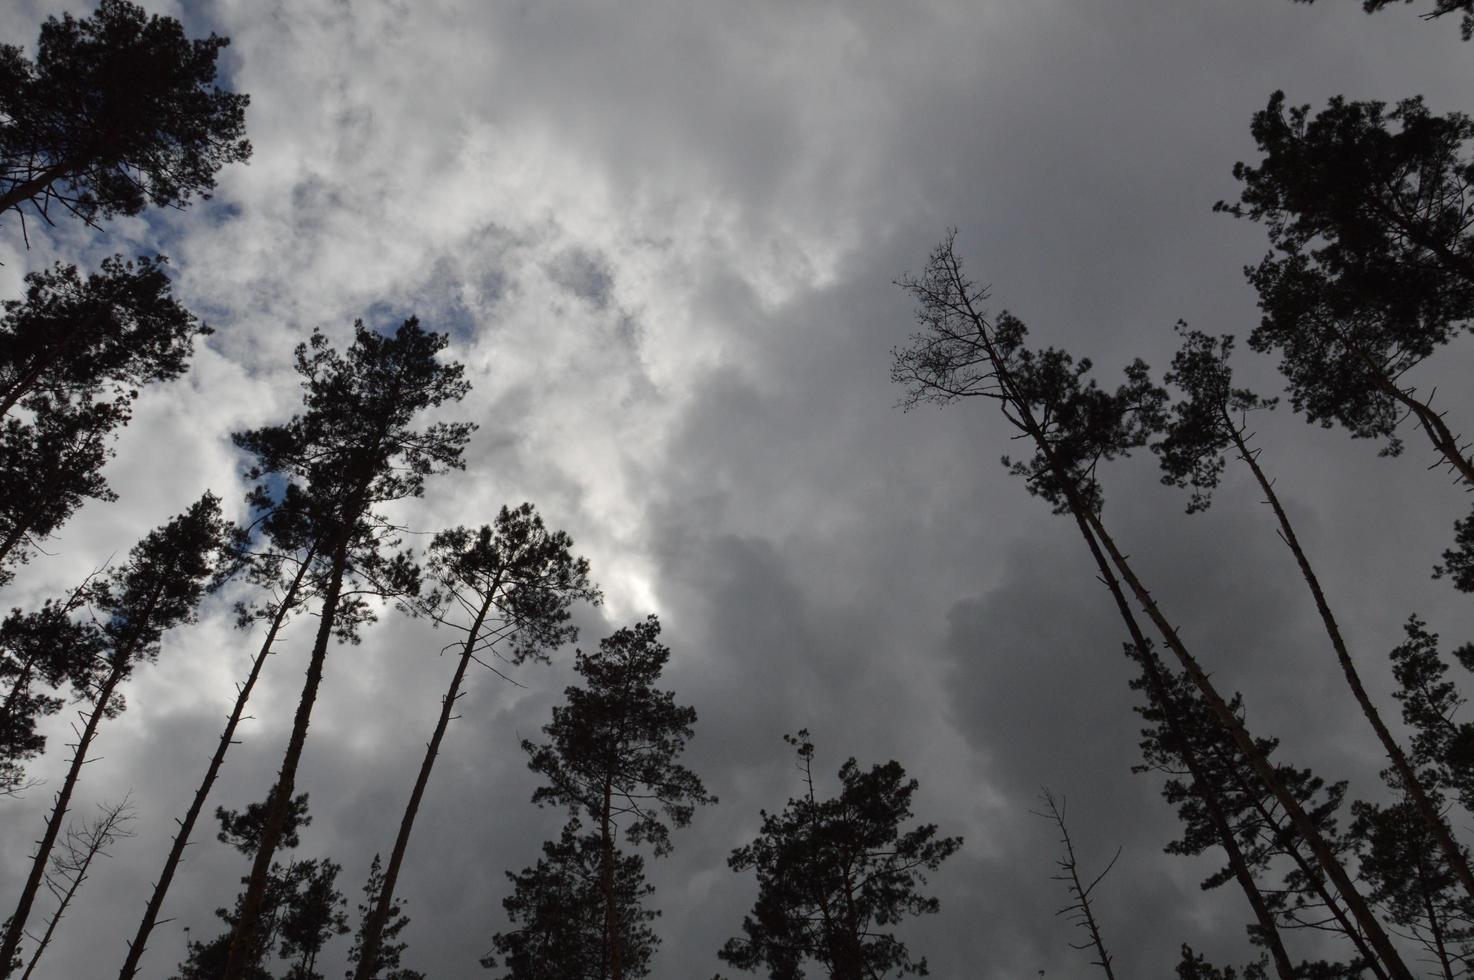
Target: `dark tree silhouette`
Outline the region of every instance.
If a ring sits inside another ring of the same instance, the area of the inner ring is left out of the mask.
[[[728,861],[732,871],[756,871],[759,896],[743,923],[744,937],[730,939],[718,953],[723,960],[742,970],[767,969],[772,980],[802,980],[806,961],[820,962],[830,980],[876,980],[892,973],[926,975],[926,959],[913,960],[906,945],[884,929],[909,916],[936,913],[939,900],[920,894],[918,886],[961,846],[961,837],[937,837],[933,823],[903,829],[912,816],[911,799],[918,785],[895,760],[863,772],[852,757],[839,769],[840,796],[822,801],[816,794],[812,771],[815,748],[803,730],[784,739],[796,749],[805,785],[805,795],[791,799],[779,814],[762,813],[762,830],[753,842],[734,850]]]
[[[117,804],[100,805],[98,816],[80,826],[69,826],[57,851],[52,854],[45,884],[57,904],[42,935],[34,938],[36,944],[20,980],[29,980],[77,892],[86,879],[93,862],[99,855],[108,856],[106,849],[119,839],[135,836],[127,827],[136,814],[130,799],[126,798]]]
[[[1183,829],[1181,837],[1167,845],[1166,852],[1194,856],[1225,843],[1225,826],[1236,858],[1201,882],[1204,890],[1216,888],[1248,872],[1264,905],[1249,933],[1254,942],[1265,947],[1281,976],[1360,977],[1365,970],[1380,978],[1385,975],[1285,813],[1211,713],[1189,678],[1177,674],[1168,681],[1175,712],[1171,725],[1154,702],[1137,710],[1149,724],[1142,732],[1142,762],[1135,771],[1158,771],[1168,776],[1162,790],[1163,799],[1176,808]],[[1339,857],[1348,854],[1353,842],[1338,830],[1337,819],[1347,787],[1344,781],[1329,785],[1306,769],[1276,763],[1276,771]],[[1306,963],[1285,968],[1280,960],[1288,961],[1279,930],[1311,929],[1341,933],[1357,951],[1350,964]],[[1285,873],[1279,886],[1260,885],[1257,879],[1277,869]],[[1279,747],[1276,739],[1260,738],[1258,744],[1266,759]],[[1235,694],[1228,704],[1241,716],[1241,699]],[[1198,789],[1204,782],[1216,787],[1210,798]],[[1190,755],[1197,762],[1190,772],[1182,761]],[[1133,683],[1133,687],[1146,688],[1145,679]]]
[[[1474,0],[1433,0],[1432,8],[1419,15],[1426,20],[1434,20],[1455,12],[1461,12],[1460,30],[1463,40],[1467,41],[1474,37]],[[1361,0],[1364,12],[1373,13],[1398,3],[1411,4],[1415,0]],[[1316,0],[1295,0],[1295,2],[1310,4]]]
[[[1448,666],[1439,651],[1439,636],[1427,630],[1426,623],[1413,615],[1404,626],[1408,639],[1391,651],[1392,669],[1399,686],[1392,696],[1400,702],[1403,720],[1412,732],[1412,755],[1425,783],[1441,792],[1455,796],[1467,811],[1474,812],[1474,723],[1456,720],[1455,716],[1466,700],[1447,676]],[[1466,644],[1454,651],[1454,656],[1465,670],[1474,672],[1474,645]]]
[[[257,680],[285,624],[314,596],[314,583],[310,576],[319,547],[315,538],[304,543],[299,539],[311,533],[289,514],[274,509],[265,516],[276,528],[274,547],[259,555],[240,555],[246,562],[246,577],[268,594],[258,605],[238,604],[238,627],[248,628],[258,621],[267,623],[265,635],[244,681],[238,685],[236,699],[209,763],[184,816],[178,820],[178,828],[121,969],[120,980],[129,980],[137,974],[149,939],[192,834],[224,762]],[[241,548],[250,544],[242,535]]]
[[[1075,517],[1099,565],[1108,562],[1242,753],[1287,812],[1389,972],[1401,980],[1412,977],[1398,951],[1337,858],[1214,685],[1106,529],[1100,515],[1101,488],[1097,478],[1097,464],[1140,447],[1160,423],[1164,393],[1150,384],[1147,367],[1138,360],[1126,368],[1127,383],[1111,397],[1085,377],[1088,361],[1076,366],[1068,354],[1050,349],[1037,354],[1025,347],[1026,327],[1006,311],[991,322],[983,311],[987,293],[964,275],[951,235],[932,252],[923,276],[905,278],[899,283],[919,301],[917,317],[922,329],[906,348],[895,351],[892,379],[908,388],[903,404],[935,403],[944,405],[970,397],[990,397],[1036,450],[1030,460],[1004,462],[1026,481],[1028,490]],[[1134,625],[1129,607],[1117,601],[1129,629]]]
[[[426,980],[423,973],[401,966],[400,960],[408,944],[398,938],[410,921],[403,909],[403,900],[395,898],[389,905],[388,912],[379,929],[376,948],[365,974],[371,980]],[[380,856],[375,854],[364,890],[364,901],[357,906],[360,921],[349,956],[351,967],[344,977],[353,978],[364,962],[365,935],[370,916],[375,914],[384,891],[384,877]]]
[[[111,455],[109,434],[129,421],[133,401],[142,385],[176,378],[186,370],[195,339],[211,332],[172,298],[163,258],[140,258],[135,264],[116,256],[104,261],[99,272],[83,278],[74,266],[58,266],[28,275],[25,299],[6,301],[0,321],[0,583],[12,574],[9,567],[25,561],[32,545],[51,534],[88,499],[114,499],[100,470]]]
[[[1213,338],[1179,324],[1184,343],[1175,356],[1166,380],[1186,396],[1176,404],[1163,439],[1152,447],[1161,457],[1166,482],[1195,488],[1188,510],[1203,509],[1225,466],[1224,455],[1231,452],[1250,469],[1276,519],[1280,537],[1291,551],[1314,601],[1347,686],[1382,745],[1411,803],[1429,826],[1429,831],[1470,897],[1474,899],[1474,876],[1440,809],[1434,805],[1400,744],[1388,729],[1364,685],[1319,580],[1273,485],[1260,463],[1258,450],[1250,448],[1245,414],[1272,404],[1246,390],[1233,388],[1231,363],[1232,337]]]
[[[1416,419],[1445,463],[1472,487],[1474,468],[1463,442],[1432,406],[1432,395],[1420,396],[1404,375],[1469,326],[1474,316],[1474,166],[1469,150],[1474,121],[1459,113],[1436,116],[1417,98],[1403,100],[1389,112],[1381,102],[1348,102],[1338,97],[1312,119],[1308,106],[1286,109],[1284,93],[1276,92],[1265,109],[1253,116],[1252,134],[1264,156],[1258,167],[1236,164],[1233,175],[1243,184],[1239,203],[1219,202],[1216,209],[1264,223],[1275,250],[1246,273],[1258,292],[1263,318],[1248,340],[1254,350],[1278,352],[1293,406],[1313,422],[1342,425],[1356,437],[1385,440],[1385,453],[1401,451],[1394,430],[1406,414]]]
[[[603,949],[605,975],[612,980],[622,980],[626,972],[617,891],[617,840],[623,823],[624,837],[633,845],[649,845],[657,856],[671,851],[670,828],[688,826],[697,805],[716,803],[695,773],[675,761],[692,735],[696,716],[694,708],[675,705],[673,694],[653,687],[669,659],[670,650],[657,642],[661,625],[653,615],[602,640],[596,653],[577,652],[575,667],[587,686],[566,688],[567,704],[553,708],[553,721],[542,729],[551,741],[540,746],[524,739],[530,767],[549,782],[534,793],[534,803],[566,806],[574,816],[584,814],[592,821],[602,849],[601,884],[605,919]]]
[[[53,202],[88,222],[118,214],[135,215],[148,205],[182,207],[194,194],[207,198],[222,165],[248,160],[252,149],[244,137],[245,95],[224,91],[216,85],[218,53],[229,44],[228,38],[187,39],[177,19],[151,15],[126,0],[102,0],[90,18],[50,18],[42,25],[34,62],[17,46],[0,44],[0,213],[29,204],[48,222]]]
[[[588,561],[571,555],[572,540],[564,532],[549,532],[530,504],[524,503],[513,511],[503,506],[493,525],[484,525],[475,533],[463,527],[436,535],[429,552],[430,571],[438,585],[430,603],[436,620],[466,634],[439,716],[401,821],[375,909],[364,923],[362,935],[364,955],[359,958],[355,980],[371,980],[377,962],[380,934],[389,917],[395,889],[417,813],[471,662],[495,655],[514,665],[530,659],[545,661],[552,650],[576,638],[576,629],[569,624],[568,608],[575,599],[598,601],[599,592],[588,580]],[[468,626],[457,625],[447,616],[452,612],[471,618]]]
[[[106,393],[121,400],[134,396],[146,384],[174,379],[186,371],[195,340],[212,332],[173,298],[164,256],[140,257],[134,262],[115,256],[103,261],[100,271],[83,278],[75,266],[59,264],[27,275],[25,299],[6,301],[0,323],[0,416],[29,396],[41,392],[64,404]]]
[[[599,833],[584,833],[582,823],[575,817],[564,827],[560,839],[543,843],[544,855],[535,866],[509,876],[514,892],[502,902],[510,920],[520,928],[493,936],[493,946],[507,972],[502,980],[606,980],[610,975],[604,871],[607,850]],[[655,889],[645,882],[642,857],[614,850],[613,890],[622,973],[629,978],[646,977],[659,939],[649,925],[660,914],[642,905]],[[482,958],[481,965],[491,970],[499,965],[494,955]]]
[[[1108,980],[1114,980],[1113,958],[1108,952],[1090,900],[1092,893],[1114,866],[1121,853],[1119,849],[1102,871],[1087,884],[1082,880],[1077,856],[1065,819],[1065,800],[1056,798],[1047,788],[1040,794],[1048,812],[1035,812],[1036,815],[1052,821],[1060,831],[1063,856],[1055,862],[1060,870],[1052,879],[1066,883],[1070,902],[1055,914],[1071,916],[1071,923],[1087,932],[1087,942],[1070,944],[1073,949],[1093,949],[1098,957],[1092,964],[1101,967]]]
[[[1195,953],[1190,946],[1183,944],[1181,948],[1181,958],[1176,968],[1175,975],[1178,980],[1264,980],[1266,973],[1262,962],[1249,964],[1242,972],[1231,966],[1221,969],[1208,962],[1205,957]]]
[[[118,403],[59,404],[43,396],[28,399],[28,408],[35,413],[29,421],[14,417],[0,419],[0,585],[12,580],[15,567],[28,561],[34,551],[89,499],[108,501],[116,499],[102,474],[102,468],[112,456],[110,433],[127,415],[127,407]]]
[[[271,864],[261,916],[263,926],[254,936],[254,946],[248,958],[245,975],[255,980],[274,980],[272,958],[279,958],[287,968],[282,980],[324,980],[324,975],[316,970],[316,960],[328,940],[348,933],[346,900],[335,885],[341,866],[323,858]],[[254,855],[261,845],[271,808],[265,803],[253,803],[240,812],[217,808],[216,816],[221,826],[219,839],[247,855]],[[209,942],[190,941],[187,960],[179,967],[178,980],[218,980],[231,947],[233,927]],[[311,823],[306,793],[291,799],[278,843],[282,850],[298,847],[300,830]],[[238,897],[233,911],[221,908],[214,914],[231,928],[239,916],[244,895]]]
[[[220,516],[219,499],[207,493],[184,513],[149,534],[131,550],[127,562],[94,587],[92,605],[102,618],[101,663],[69,768],[58,793],[0,950],[0,977],[10,975],[6,966],[14,955],[90,749],[102,720],[123,710],[118,688],[138,665],[156,660],[163,632],[193,619],[195,608],[229,546],[232,528]]]
[[[5,699],[0,708],[0,794],[13,794],[27,783],[23,764],[45,750],[46,738],[36,727],[40,719],[62,710],[64,699],[48,692],[68,684],[79,699],[85,699],[97,679],[105,637],[95,623],[73,619],[89,598],[90,579],[63,600],[47,600],[38,611],[27,613],[15,608],[0,624],[0,680],[5,686]]]
[[[289,742],[270,800],[271,808],[238,919],[223,980],[241,980],[251,948],[271,863],[290,799],[331,639],[353,638],[355,625],[370,614],[364,595],[344,590],[345,582],[360,582],[365,593],[402,596],[418,590],[418,572],[403,554],[386,555],[397,543],[393,527],[372,508],[391,501],[421,496],[426,476],[461,465],[461,452],[474,426],[468,423],[435,423],[417,430],[412,426],[419,412],[461,399],[468,390],[460,364],[439,362],[447,338],[424,330],[411,317],[390,338],[356,323],[354,345],[339,355],[319,332],[296,350],[297,369],[303,378],[305,411],[286,424],[235,434],[236,444],[257,458],[246,477],[258,483],[250,499],[261,510],[289,515],[283,522],[266,521],[267,533],[283,533],[299,544],[303,519],[317,530],[320,593],[319,624]]]

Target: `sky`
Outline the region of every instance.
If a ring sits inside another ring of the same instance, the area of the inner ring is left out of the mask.
[[[421,533],[489,521],[501,505],[530,501],[589,558],[606,603],[577,611],[582,646],[655,612],[673,656],[662,683],[700,716],[685,761],[717,796],[647,869],[661,912],[655,980],[733,975],[715,956],[757,894],[725,861],[801,784],[782,734],[810,729],[823,793],[850,755],[866,766],[895,758],[917,779],[916,817],[966,841],[929,883],[942,910],[898,929],[939,979],[1089,976],[1055,871],[1057,831],[1033,811],[1044,786],[1067,799],[1070,828],[1087,871],[1122,857],[1094,894],[1119,976],[1169,975],[1184,941],[1222,963],[1249,960],[1242,896],[1197,887],[1217,864],[1162,854],[1176,827],[1156,776],[1133,775],[1138,727],[1121,626],[1071,522],[1054,516],[999,466],[1010,432],[988,404],[900,411],[888,365],[913,328],[910,300],[896,285],[953,226],[967,270],[1044,342],[1093,359],[1108,384],[1134,356],[1165,366],[1179,317],[1210,333],[1248,334],[1258,313],[1240,270],[1267,250],[1263,229],[1210,210],[1235,194],[1234,161],[1255,159],[1248,120],[1280,88],[1292,104],[1425,95],[1434,111],[1468,110],[1469,45],[1407,6],[1368,18],[1355,3],[1008,0],[756,0],[750,3],[226,0],[147,7],[228,37],[227,85],[250,95],[251,162],[222,170],[214,198],[184,210],[43,231],[26,250],[13,220],[0,227],[0,296],[17,296],[23,275],[59,259],[93,266],[108,254],[168,254],[180,298],[214,328],[182,380],[146,391],[106,473],[120,499],[85,507],[0,597],[23,607],[65,590],[210,488],[240,517],[244,487],[230,432],[285,419],[300,405],[290,351],[316,328],[345,346],[355,319],[388,331],[409,315],[447,334],[474,390],[442,417],[477,422],[464,472],[434,479],[406,519]],[[1188,517],[1147,454],[1106,470],[1106,523],[1223,689],[1243,691],[1251,729],[1283,739],[1282,756],[1375,799],[1379,753],[1333,663],[1313,606],[1247,474],[1232,471],[1209,512]],[[1398,459],[1281,410],[1256,422],[1257,443],[1371,687],[1392,715],[1386,655],[1415,611],[1452,646],[1474,637],[1469,601],[1428,576],[1468,499],[1436,471],[1415,430]],[[399,889],[412,918],[405,962],[437,980],[473,976],[505,919],[506,873],[531,865],[564,818],[535,806],[519,738],[535,737],[575,676],[569,648],[547,665],[473,677],[422,806]],[[235,631],[227,597],[217,597],[127,685],[128,712],[104,727],[73,812],[133,794],[137,836],[119,843],[77,898],[38,977],[111,977],[260,637]],[[388,851],[452,667],[445,633],[387,610],[360,646],[332,649],[299,777],[315,816],[296,855],[337,859],[353,899],[376,851]],[[269,664],[211,804],[238,807],[263,798],[281,758],[311,639],[303,620]],[[235,894],[245,863],[201,825],[145,961],[145,977],[165,977]],[[47,783],[0,807],[0,908],[18,888],[68,751],[65,716],[31,772]],[[1453,346],[1416,374],[1454,419],[1474,418],[1469,349]],[[68,4],[22,0],[0,6],[0,41],[33,46],[39,22]],[[1267,395],[1280,393],[1274,362],[1241,347],[1240,375]],[[345,967],[347,939],[329,948],[328,976]]]

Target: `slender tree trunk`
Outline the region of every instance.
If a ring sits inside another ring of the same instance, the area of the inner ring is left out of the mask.
[[[106,712],[106,707],[117,686],[126,674],[132,657],[132,646],[114,656],[112,667],[97,696],[74,751],[74,755],[33,860],[32,867],[23,888],[0,950],[0,980],[11,975],[13,960],[21,939],[25,925],[43,878],[48,859],[60,832],[73,792],[78,781],[91,743]]]
[[[1082,496],[1072,474],[1062,466],[1024,398],[1019,397],[1011,373],[982,326],[984,322],[963,290],[965,312],[980,326],[979,339],[994,368],[1000,390],[1017,413],[1016,424],[1033,440],[1058,482],[1072,511],[1087,522],[1114,566],[1166,643],[1256,772],[1280,802],[1324,868],[1374,948],[1398,980],[1412,980],[1412,976],[1389,937],[1303,808],[1288,790],[1242,724],[1221,697],[1204,670],[1188,650],[1104,528],[1097,515]],[[953,272],[960,279],[960,269]]]
[[[80,863],[71,869],[74,877],[60,898],[58,907],[50,918],[46,929],[30,959],[21,980],[29,980],[44,952],[48,947],[61,920],[69,907],[74,896],[85,880],[92,861],[112,839],[113,830],[128,807],[128,799],[121,802],[94,827]]]
[[[296,597],[316,552],[315,543],[308,551],[278,608],[245,681],[240,687],[233,709],[203,778],[175,836],[134,938],[129,944],[128,953],[119,975],[119,980],[131,980],[137,973],[152,930],[156,924],[164,901],[191,835],[221,768],[250,696],[274,644],[280,629],[296,602]]]
[[[1364,687],[1324,593],[1271,482],[1258,463],[1257,453],[1248,448],[1242,434],[1225,412],[1224,417],[1239,456],[1250,468],[1278,522],[1282,539],[1292,552],[1315,603],[1347,683],[1364,715],[1381,742],[1398,775],[1401,783],[1434,836],[1443,855],[1469,896],[1474,899],[1474,875],[1462,850],[1454,840],[1447,824],[1429,797],[1402,749],[1386,726]]]
[[[605,937],[606,955],[609,968],[609,980],[623,980],[618,927],[618,915],[615,899],[614,848],[611,823],[612,793],[612,780],[606,780],[601,815],[601,886],[605,900]]]
[[[1067,485],[1073,506],[1085,509],[1087,520],[1131,591],[1224,727],[1231,735],[1258,777],[1277,799],[1313,853],[1365,934],[1368,941],[1391,972],[1401,980],[1411,980],[1412,975],[1385,931],[1318,830],[1239,720],[1224,701],[1201,666],[1188,650],[1094,513],[1085,504],[1073,486]]]
[[[1386,974],[1372,950],[1368,948],[1362,935],[1349,920],[1344,909],[1326,887],[1324,875],[1302,854],[1292,831],[1283,831],[1281,821],[1272,815],[1263,803],[1262,792],[1248,784],[1235,760],[1221,759],[1221,764],[1234,775],[1239,790],[1252,802],[1261,820],[1274,829],[1283,850],[1316,891],[1327,909],[1338,924],[1339,929],[1351,942],[1377,980],[1386,980]]]
[[[1236,880],[1249,903],[1281,980],[1294,980],[1294,967],[1284,946],[1276,921],[1267,906],[1224,812],[1215,787],[1203,774],[1202,763],[1183,731],[1180,708],[1163,676],[1160,663],[1150,647],[1125,597],[1119,580],[1110,566],[1084,518],[1075,513],[1077,524],[1096,563],[1102,580],[1110,591],[1128,631],[1148,682],[1150,697],[1162,712],[1170,736],[1181,749],[1180,755],[1189,772],[1193,792],[1204,805]]]
[[[493,604],[500,576],[498,575],[473,621],[450,685],[443,699],[441,711],[400,824],[394,847],[384,873],[375,906],[365,924],[358,963],[355,968],[354,980],[372,980],[378,960],[383,929],[391,912],[395,887],[415,819],[444,736],[446,732],[483,624]]]
[[[322,678],[324,663],[331,638],[345,570],[353,523],[351,516],[339,533],[339,540],[335,543],[329,582],[323,598],[319,626],[290,738],[278,779],[269,797],[269,809],[232,940],[222,980],[240,980],[252,959],[262,902],[266,890],[270,866],[284,829],[295,785],[295,777],[305,741],[311,713]]]
[[[1453,969],[1450,963],[1439,918],[1426,883],[1426,869],[1420,862],[1419,873],[1419,883],[1434,945],[1434,950],[1445,980],[1455,980]]]

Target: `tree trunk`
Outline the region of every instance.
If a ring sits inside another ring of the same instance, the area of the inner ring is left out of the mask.
[[[1150,619],[1254,770],[1290,817],[1297,831],[1309,846],[1382,961],[1398,980],[1412,980],[1412,975],[1385,931],[1326,842],[1298,802],[1288,790],[1242,724],[1228,707],[1201,666],[1187,649],[1093,512],[1086,506],[1073,485],[1068,485],[1072,506],[1085,509],[1086,517],[1115,566]]]
[[[74,751],[73,759],[58,795],[33,861],[32,868],[24,885],[0,950],[0,980],[11,975],[13,960],[23,934],[25,924],[44,876],[46,865],[61,829],[73,792],[78,781],[91,743],[106,712],[106,707],[117,686],[126,674],[133,652],[131,647],[115,656],[110,673],[100,689]]]
[[[375,906],[365,923],[359,958],[353,976],[355,980],[371,980],[377,964],[383,929],[390,915],[397,877],[403,861],[412,828],[443,738],[446,732],[483,624],[492,606],[500,578],[498,574],[474,620],[449,687],[443,699],[441,711],[400,824],[393,850],[385,870]]]
[[[1241,433],[1225,413],[1224,420],[1233,436],[1234,444],[1241,459],[1249,466],[1277,519],[1282,538],[1293,554],[1305,581],[1310,590],[1346,681],[1363,713],[1382,744],[1398,775],[1400,782],[1433,834],[1443,855],[1469,896],[1474,899],[1474,875],[1462,850],[1453,839],[1447,824],[1427,794],[1401,747],[1390,733],[1364,687],[1318,579],[1269,480],[1257,461],[1257,455],[1248,448]]]
[[[325,659],[330,642],[345,569],[353,522],[351,517],[340,532],[334,550],[329,582],[323,598],[319,626],[289,742],[276,784],[269,797],[270,805],[230,948],[222,980],[240,980],[250,963],[270,867],[285,825],[295,784],[295,777],[305,741],[311,713],[321,681]]]
[[[119,975],[119,980],[131,980],[137,973],[151,933],[193,830],[220,770],[250,696],[273,646],[279,631],[291,609],[316,552],[316,544],[310,547],[276,613],[245,681],[240,687],[235,704],[204,776],[174,838],[163,867]]]
[[[1181,757],[1188,768],[1193,792],[1204,805],[1227,857],[1235,879],[1245,894],[1270,952],[1278,976],[1283,980],[1294,980],[1294,967],[1285,948],[1276,923],[1269,911],[1220,803],[1215,787],[1203,776],[1201,761],[1183,732],[1179,708],[1162,674],[1159,663],[1126,600],[1120,584],[1084,519],[1076,513],[1077,524],[1096,562],[1102,580],[1107,586],[1127,627],[1147,679],[1151,699],[1161,710],[1170,735],[1181,748]]]
[[[614,848],[611,823],[612,793],[612,782],[606,779],[601,817],[601,886],[605,901],[605,949],[609,972],[609,980],[623,980],[618,929],[618,916],[615,899]]]

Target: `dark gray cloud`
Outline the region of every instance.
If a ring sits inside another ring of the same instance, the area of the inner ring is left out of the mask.
[[[25,252],[8,224],[0,238],[0,288],[54,259],[167,249],[182,293],[218,330],[186,379],[145,395],[109,474],[122,499],[84,511],[3,597],[22,605],[64,588],[209,486],[238,506],[241,489],[229,431],[286,417],[299,404],[288,353],[317,326],[342,343],[355,316],[384,327],[411,313],[449,333],[476,389],[458,413],[481,424],[464,473],[439,482],[407,519],[420,530],[487,521],[501,503],[532,500],[590,556],[609,602],[581,613],[584,644],[655,610],[675,655],[666,682],[701,714],[689,761],[719,797],[649,870],[663,914],[656,978],[709,976],[755,891],[724,862],[798,786],[782,733],[810,727],[826,780],[846,757],[900,761],[921,781],[917,814],[968,843],[932,882],[943,912],[903,930],[939,978],[1087,976],[1052,880],[1056,833],[1031,812],[1041,785],[1063,794],[1087,866],[1123,851],[1099,910],[1125,975],[1166,975],[1183,940],[1224,961],[1246,959],[1241,899],[1197,890],[1210,865],[1161,854],[1175,827],[1153,776],[1131,775],[1138,729],[1119,623],[1070,521],[1053,517],[997,466],[1011,433],[988,404],[898,412],[887,355],[910,331],[908,298],[892,285],[954,224],[971,271],[1044,342],[1093,357],[1106,379],[1134,355],[1165,363],[1179,316],[1208,331],[1247,334],[1257,314],[1238,270],[1264,250],[1260,229],[1210,212],[1233,189],[1232,162],[1253,155],[1247,120],[1281,86],[1294,102],[1426,94],[1435,109],[1466,108],[1468,47],[1406,9],[1367,19],[1351,5],[1126,3],[764,2],[719,10],[707,5],[221,3],[173,9],[230,36],[233,79],[251,95],[252,164],[226,172],[212,207],[113,223],[100,233],[61,225]],[[1254,487],[1232,470],[1211,511],[1192,518],[1141,457],[1108,469],[1109,524],[1190,644],[1226,688],[1243,690],[1253,726],[1282,737],[1286,757],[1375,794],[1377,753],[1336,673],[1307,595]],[[1456,643],[1474,635],[1467,604],[1427,576],[1466,497],[1427,472],[1421,446],[1394,460],[1280,411],[1257,423],[1265,458],[1375,692],[1389,690],[1385,654],[1414,610]],[[400,888],[414,916],[408,960],[436,978],[469,976],[503,921],[504,873],[530,864],[562,818],[535,808],[518,738],[535,735],[573,676],[567,652],[551,666],[476,678],[431,782]],[[77,811],[134,790],[141,832],[98,872],[49,955],[52,977],[102,977],[116,959],[254,646],[217,603],[129,687],[130,711],[107,728]],[[360,647],[334,650],[300,776],[316,814],[301,853],[336,857],[354,894],[374,852],[388,847],[448,675],[443,634],[388,613]],[[238,807],[263,795],[276,769],[306,659],[303,623],[269,668],[214,803]],[[203,829],[177,884],[148,969],[160,977],[234,893],[242,862]],[[19,875],[48,799],[42,786],[0,818],[0,899]],[[1467,350],[1452,350],[1427,371],[1451,417],[1474,417]],[[41,18],[68,5],[50,0],[0,8],[0,40],[29,43]],[[1273,394],[1273,364],[1246,354],[1242,377]],[[37,774],[60,771],[65,718]]]

